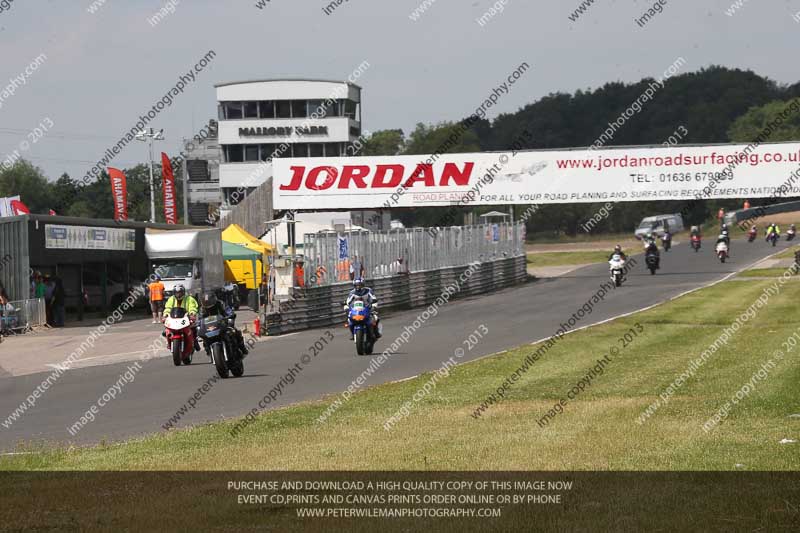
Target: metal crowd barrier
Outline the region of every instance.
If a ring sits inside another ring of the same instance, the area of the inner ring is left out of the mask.
[[[399,229],[379,232],[368,231],[347,231],[340,233],[305,234],[303,252],[305,262],[303,275],[306,287],[326,286],[338,283],[349,282],[351,267],[355,272],[361,266],[364,270],[354,273],[370,279],[386,278],[402,274],[463,266],[476,262],[483,262],[524,256],[524,223],[500,223],[471,226]]]
[[[525,256],[481,262],[478,267],[462,266],[402,274],[378,279],[368,278],[366,283],[374,289],[379,298],[381,316],[402,310],[422,307],[432,304],[449,288],[448,294],[452,293],[452,300],[491,292],[525,282],[528,278]],[[277,312],[266,313],[262,321],[262,331],[270,335],[278,335],[307,329],[344,324],[342,305],[351,288],[351,284],[337,284],[293,289],[292,299],[279,303]],[[470,275],[463,274],[470,269]]]
[[[46,310],[44,298],[37,299],[32,299],[13,301],[4,306],[0,306],[0,334],[5,335],[24,333],[38,327],[46,325]]]

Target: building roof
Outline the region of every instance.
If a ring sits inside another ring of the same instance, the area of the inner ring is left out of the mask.
[[[270,79],[254,79],[220,83],[213,86],[217,88],[226,86],[253,83],[274,82],[310,82],[335,83],[344,84],[355,87],[361,91],[362,87],[349,81],[325,79],[307,78],[272,78]]]

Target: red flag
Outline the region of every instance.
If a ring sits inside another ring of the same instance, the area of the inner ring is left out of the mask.
[[[128,219],[127,206],[127,191],[126,178],[123,172],[115,168],[108,167],[108,171],[110,178],[112,189],[112,195],[114,203],[114,220],[123,221]]]
[[[162,156],[163,192],[163,199],[165,220],[167,224],[177,224],[178,221],[177,212],[175,186],[174,176],[172,166],[167,154],[162,152]]]
[[[19,215],[30,214],[30,210],[22,201],[18,200],[10,200],[10,207],[12,212],[15,216]]]

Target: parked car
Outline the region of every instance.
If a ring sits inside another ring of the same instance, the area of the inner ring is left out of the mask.
[[[642,220],[634,235],[638,239],[642,239],[646,234],[650,233],[657,237],[662,236],[668,226],[670,234],[674,234],[684,230],[682,215],[678,213],[674,214],[659,215],[647,217]]]

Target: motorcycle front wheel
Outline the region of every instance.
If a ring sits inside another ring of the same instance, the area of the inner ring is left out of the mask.
[[[213,360],[217,371],[219,376],[224,379],[228,378],[229,370],[226,361],[225,361],[222,343],[216,342],[211,346],[212,356]]]
[[[357,355],[364,355],[365,349],[365,339],[364,330],[357,330],[355,340]]]
[[[172,340],[172,352],[173,362],[175,366],[181,366],[182,342],[179,340]]]

